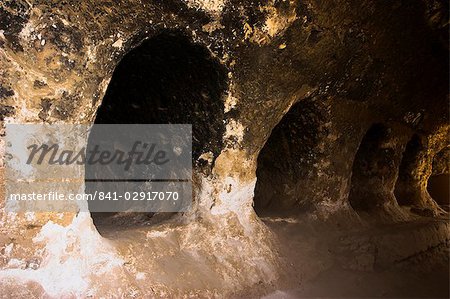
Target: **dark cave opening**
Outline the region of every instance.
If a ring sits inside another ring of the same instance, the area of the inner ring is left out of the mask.
[[[395,150],[387,145],[390,137],[390,129],[384,125],[377,123],[370,127],[362,139],[354,159],[351,180],[351,186],[349,196],[350,205],[357,211],[369,211],[383,207],[387,202],[395,200],[392,191],[394,187],[396,173],[395,154]]]
[[[449,205],[450,207],[450,176],[447,172],[446,174],[442,174],[434,176],[431,176],[429,180],[428,179],[428,184],[427,189],[430,195],[436,202],[439,206],[448,212],[450,212]]]
[[[418,161],[422,160],[421,154],[425,149],[420,138],[418,134],[414,134],[408,142],[403,153],[401,164],[400,162],[398,177],[395,188],[395,194],[398,204],[404,206],[408,206],[416,204],[417,193],[419,191],[415,189],[416,182],[419,178],[419,173],[418,175],[417,170]]]
[[[446,147],[435,155],[433,159],[431,176],[429,178],[427,184],[427,190],[430,195],[437,204],[443,209],[448,212],[450,212],[450,158],[450,147]]]
[[[178,32],[165,32],[143,41],[140,45],[130,51],[124,56],[116,67],[101,105],[98,109],[94,124],[192,124],[192,150],[193,166],[200,155],[205,152],[211,152],[216,156],[221,151],[224,129],[223,117],[224,111],[222,98],[227,88],[227,71],[218,60],[214,59],[206,47],[192,43],[189,38]],[[114,213],[92,212],[92,217],[97,227],[114,223],[125,225],[140,222],[153,222],[169,217],[168,213]]]
[[[313,166],[319,160],[321,152],[317,150],[319,142],[326,134],[326,130],[323,125],[325,121],[323,102],[315,98],[308,98],[293,105],[273,129],[258,157],[256,174],[257,178],[254,195],[254,208],[257,214],[262,217],[269,216],[297,216],[302,213],[311,210],[313,206],[307,195],[308,189],[312,185],[308,182],[317,176],[317,169]]]

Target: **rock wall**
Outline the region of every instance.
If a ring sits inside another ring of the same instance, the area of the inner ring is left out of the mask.
[[[279,266],[274,239],[253,210],[253,197],[256,184],[256,207],[295,211],[296,216],[321,221],[334,221],[342,216],[360,221],[370,214],[383,214],[382,221],[403,221],[415,216],[400,211],[400,205],[414,205],[417,214],[437,215],[443,212],[428,194],[426,184],[432,171],[433,157],[448,144],[448,102],[448,1],[315,1],[225,1],[193,0],[141,1],[129,0],[45,1],[0,1],[0,123],[41,123],[93,124],[97,114],[114,116],[125,107],[108,108],[105,103],[113,89],[128,88],[124,78],[112,77],[121,62],[134,57],[137,66],[142,51],[157,58],[148,75],[167,97],[179,98],[170,103],[178,114],[173,119],[197,123],[194,135],[194,204],[191,211],[171,219],[181,228],[172,228],[169,238],[161,242],[151,232],[143,239],[166,248],[175,241],[178,255],[182,252],[191,258],[211,251],[211,257],[201,259],[207,269],[226,264],[219,275],[223,285],[205,284],[213,290],[230,292],[263,282],[268,283],[278,277]],[[49,281],[37,280],[47,293],[57,296],[68,293],[80,296],[112,292],[94,276],[99,267],[109,274],[119,268],[113,279],[132,282],[126,293],[138,285],[139,294],[174,294],[168,278],[148,287],[140,280],[139,261],[145,259],[157,264],[158,254],[133,256],[118,243],[109,251],[111,241],[99,237],[88,215],[72,213],[32,213],[12,215],[0,209],[2,237],[3,268],[14,268],[16,279],[32,258],[37,257],[42,273],[58,274],[58,268],[81,264],[82,246],[66,255],[70,262],[54,263],[70,243],[82,245],[84,234],[96,236],[102,250],[107,251],[111,262],[106,267],[103,260],[92,260],[79,269],[80,284],[70,289],[52,289]],[[170,77],[171,70],[187,60],[186,70],[199,75],[187,83]],[[381,138],[369,143],[372,128],[379,125],[384,128]],[[49,248],[55,239],[69,234],[72,241]],[[179,240],[186,234],[198,239],[196,246]],[[169,61],[171,56],[181,55],[182,60]],[[202,285],[193,285],[192,290],[205,289]],[[199,99],[189,103],[183,96]],[[37,272],[27,278],[36,282]],[[124,258],[128,268],[119,267]],[[135,274],[131,281],[125,272]],[[113,116],[102,121],[115,121]]]

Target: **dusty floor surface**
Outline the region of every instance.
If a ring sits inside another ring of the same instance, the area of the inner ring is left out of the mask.
[[[279,281],[271,285],[256,285],[242,293],[234,294],[239,298],[365,298],[373,297],[392,298],[449,298],[449,244],[448,239],[449,223],[448,219],[420,218],[412,222],[379,225],[375,227],[368,225],[354,225],[350,229],[347,220],[333,226],[287,217],[263,217],[262,221],[272,232],[278,241],[276,250],[281,258],[282,275]],[[118,218],[97,218],[97,225],[102,235],[111,240],[120,251],[122,256],[130,256],[130,252],[141,260],[159,255],[160,270],[148,271],[148,265],[138,265],[137,277],[143,275],[154,282],[176,284],[181,292],[205,288],[220,288],[221,278],[220,270],[214,274],[209,266],[214,255],[206,252],[204,257],[193,256],[179,244],[175,244],[178,227],[168,220],[156,225],[137,214],[136,224],[131,225]],[[158,234],[165,235],[161,243],[147,244],[145,240]],[[163,255],[160,249],[152,250],[162,246],[168,250]],[[175,273],[180,279],[174,282],[170,279]],[[138,248],[142,248],[142,252],[137,252]],[[167,237],[174,233],[174,238]]]
[[[367,224],[354,225],[349,228],[348,219],[334,225],[286,217],[263,217],[262,221],[272,233],[275,242],[273,249],[280,258],[280,279],[271,284],[261,283],[250,286],[243,292],[239,291],[226,297],[239,298],[449,298],[449,219],[417,218],[414,222],[386,224],[374,227]],[[190,296],[199,298],[210,297],[224,297],[220,290],[226,273],[234,271],[228,266],[233,260],[231,253],[245,244],[245,238],[218,242],[222,233],[218,231],[209,239],[204,237],[202,224],[182,223],[175,218],[163,219],[165,215],[148,219],[137,214],[135,221],[126,221],[118,217],[97,218],[97,227],[107,243],[112,245],[124,261],[120,271],[126,273],[127,280],[114,282],[115,287],[127,287],[127,292],[135,288],[137,293],[147,287],[155,288],[154,297]],[[23,289],[23,294],[17,292],[13,279],[10,286],[15,290],[13,294],[22,297],[40,294],[47,299],[45,293],[37,283],[36,289],[30,285]],[[267,261],[257,259],[259,253],[254,251],[255,263],[263,264]],[[16,240],[16,249],[28,239],[24,236],[23,240]],[[246,265],[241,271],[251,272],[252,265]],[[164,295],[160,289],[164,286],[171,286]],[[30,237],[36,233],[36,228],[29,228]],[[227,257],[223,261],[217,257]],[[104,275],[98,278],[104,280]]]
[[[288,270],[280,283],[284,287],[268,294],[264,298],[364,298],[372,297],[395,298],[449,298],[449,258],[448,235],[448,220],[421,219],[411,223],[402,223],[386,225],[375,229],[359,227],[349,230],[319,228],[288,218],[267,217],[263,220],[279,238],[281,246],[281,254],[285,259]],[[427,248],[421,248],[422,237],[426,238],[420,230],[443,227],[442,236],[443,243]],[[417,240],[417,244],[406,243],[405,234]],[[407,256],[396,260],[399,255]],[[447,231],[447,240],[445,241],[445,231]]]

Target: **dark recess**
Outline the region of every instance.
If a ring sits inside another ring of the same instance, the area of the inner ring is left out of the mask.
[[[349,198],[350,205],[356,210],[365,211],[369,211],[382,205],[386,199],[386,192],[377,189],[383,188],[387,188],[385,180],[389,180],[394,174],[396,167],[393,161],[394,153],[392,148],[384,148],[383,144],[389,137],[390,132],[388,128],[382,124],[377,123],[371,126],[361,141],[360,145],[354,159],[352,171],[351,186]]]
[[[309,98],[299,102],[292,107],[274,128],[258,157],[258,165],[256,173],[258,179],[255,187],[254,206],[256,213],[261,216],[273,214],[282,215],[296,214],[310,210],[313,206],[304,196],[308,181],[313,179],[317,175],[313,165],[318,161],[321,154],[317,150],[318,142],[328,133],[323,125],[326,121],[321,99]]]
[[[193,43],[185,36],[177,32],[166,32],[146,40],[125,55],[115,69],[106,93],[96,115],[95,124],[192,124],[193,133],[192,148],[194,164],[202,153],[211,151],[215,157],[219,154],[222,148],[222,137],[224,133],[224,111],[223,96],[227,87],[227,70],[217,60],[213,58],[205,47]],[[157,218],[153,213],[98,213],[91,213],[97,227],[114,223],[121,225],[131,225]]]
[[[186,37],[178,33],[169,32],[161,34],[147,40],[124,56],[116,68],[101,105],[98,110],[95,123],[102,124],[153,124],[193,124],[193,157],[195,161],[204,152],[212,151],[216,157],[222,148],[222,138],[224,131],[224,111],[222,97],[227,87],[226,70],[217,60],[213,59],[205,47],[194,44]]]

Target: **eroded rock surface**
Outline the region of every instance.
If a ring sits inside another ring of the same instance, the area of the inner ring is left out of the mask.
[[[130,96],[129,89],[152,100],[151,105],[137,108],[144,122],[188,122],[194,124],[194,203],[190,212],[167,217],[133,220],[122,227],[113,219],[101,228],[94,226],[90,215],[83,213],[7,213],[0,201],[0,282],[7,294],[18,296],[111,296],[119,293],[126,297],[160,296],[164,297],[248,295],[257,296],[277,289],[288,265],[283,236],[254,213],[274,219],[291,217],[303,225],[344,229],[356,226],[372,235],[371,226],[417,221],[423,217],[447,219],[448,215],[429,194],[426,184],[433,173],[448,173],[443,151],[448,147],[448,1],[359,1],[353,0],[319,1],[254,1],[188,0],[150,1],[120,0],[54,1],[2,0],[0,4],[0,120],[3,136],[5,123],[44,123],[93,124],[100,112],[105,121],[140,122],[133,117],[133,107],[117,101]],[[351,269],[371,269],[377,265],[405,259],[436,244],[448,251],[447,223],[435,229],[408,227],[423,239],[411,250],[392,257],[389,248],[398,246],[383,237],[346,250],[344,255],[356,250],[363,260],[348,262]],[[328,258],[312,262],[302,261],[293,268],[298,282],[328,268]],[[381,262],[372,252],[376,246],[385,246]],[[116,75],[121,69],[135,73],[129,77]],[[14,285],[24,281],[26,290],[15,290]],[[72,285],[54,278],[70,280],[77,277]]]

